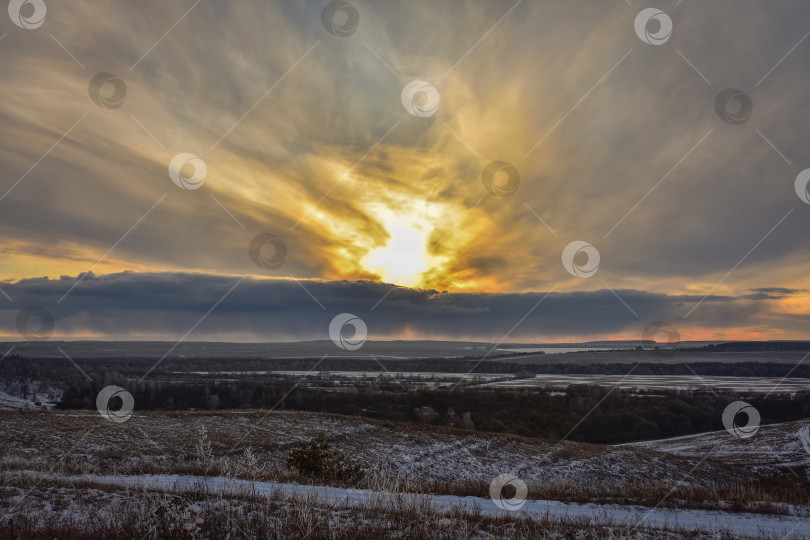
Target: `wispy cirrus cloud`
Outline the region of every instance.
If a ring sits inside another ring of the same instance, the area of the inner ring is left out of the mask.
[[[5,242],[0,277],[7,279],[85,272],[116,244],[95,272],[255,273],[246,249],[255,235],[266,231],[283,237],[290,251],[284,266],[265,275],[323,280],[390,281],[427,289],[482,293],[548,291],[558,282],[560,291],[643,290],[669,298],[732,297],[736,302],[779,299],[793,317],[807,311],[800,296],[762,288],[807,289],[809,257],[802,241],[810,216],[792,189],[810,132],[805,88],[810,48],[801,45],[773,69],[806,32],[800,16],[808,7],[794,0],[763,10],[757,2],[683,3],[669,9],[675,31],[664,47],[647,46],[632,31],[637,10],[621,2],[523,2],[506,15],[512,4],[401,2],[354,2],[361,20],[354,35],[342,39],[323,29],[320,1],[201,3],[184,15],[194,3],[73,2],[70,9],[49,3],[46,25],[32,32],[10,25],[3,43],[4,77],[0,82],[1,194],[25,176],[0,205],[0,232]],[[573,279],[560,264],[560,252],[572,240],[586,240],[599,249],[602,261],[595,279]],[[167,165],[178,152],[194,152],[205,161],[209,173],[202,190],[181,191],[168,179]],[[742,127],[724,124],[714,112],[715,95],[731,85],[746,90],[755,102],[752,119]],[[431,82],[442,97],[435,116],[417,119],[402,108],[400,92],[413,78]],[[495,198],[481,185],[481,170],[492,160],[504,160],[520,171],[520,185],[512,198]],[[101,71],[115,73],[127,84],[124,104],[115,110],[99,108],[88,96],[88,81]],[[124,233],[166,192],[170,196],[117,246]],[[796,210],[751,253],[746,254],[791,207]],[[726,328],[735,315],[724,311],[705,323]],[[86,112],[87,116],[39,163],[45,152]],[[739,44],[739,35],[757,36]]]

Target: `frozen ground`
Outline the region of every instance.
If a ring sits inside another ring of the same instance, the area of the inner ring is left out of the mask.
[[[669,485],[691,476],[690,485],[712,488],[750,480],[753,471],[744,464],[732,467],[696,456],[675,456],[641,447],[613,447],[570,442],[562,443],[504,435],[374,421],[359,418],[297,412],[231,411],[179,413],[150,412],[134,415],[124,424],[109,423],[94,412],[54,412],[44,413],[0,413],[0,462],[7,468],[50,469],[55,460],[74,470],[97,473],[174,472],[188,470],[195,458],[203,427],[211,444],[210,461],[238,459],[248,447],[266,469],[283,468],[290,449],[324,431],[334,446],[368,471],[388,477],[402,476],[412,481],[449,484],[470,481],[489,481],[501,473],[512,473],[532,486],[614,487],[641,482]],[[717,444],[740,444],[730,434]]]
[[[731,534],[735,537],[755,537],[761,535],[773,535],[783,538],[804,538],[810,536],[810,523],[804,511],[794,510],[805,515],[773,516],[758,514],[697,510],[677,510],[627,505],[607,505],[568,503],[544,500],[528,500],[518,512],[538,516],[572,519],[583,519],[596,522],[605,520],[621,525],[674,528]],[[285,483],[257,482],[219,477],[163,475],[115,476],[85,475],[38,475],[34,473],[15,473],[31,475],[45,482],[55,480],[85,485],[90,484],[124,486],[132,488],[165,491],[200,491],[231,496],[245,494],[264,496],[288,496],[307,497],[316,496],[319,501],[342,506],[367,506],[373,497],[385,497],[385,493],[320,486],[309,486]],[[496,516],[510,512],[497,507],[490,498],[411,494],[412,497],[420,497],[436,509],[449,511],[458,508],[470,511],[479,510],[483,515]],[[410,495],[398,493],[396,497],[407,497]]]
[[[313,493],[329,504],[359,505],[392,491],[419,494],[438,509],[477,509],[490,518],[500,511],[486,495],[491,480],[502,473],[512,473],[528,485],[530,502],[523,508],[532,516],[565,518],[571,527],[617,523],[630,530],[644,518],[641,528],[654,527],[658,538],[679,529],[709,529],[714,534],[721,530],[733,530],[732,537],[807,538],[810,534],[810,509],[807,505],[808,468],[810,464],[810,421],[764,426],[752,439],[737,439],[725,431],[633,445],[607,446],[542,440],[437,427],[375,421],[354,417],[287,411],[231,410],[198,412],[148,412],[136,414],[121,425],[107,421],[92,411],[30,411],[0,412],[0,508],[11,506],[35,483],[33,499],[26,508],[36,514],[62,500],[71,505],[79,493],[104,489],[127,491],[122,495],[143,503],[142,487],[162,491],[238,490],[274,491],[287,496]],[[338,451],[366,471],[367,481],[362,486],[376,491],[300,486],[304,478],[285,463],[290,450],[322,433]]]
[[[63,391],[48,387],[36,381],[25,381],[4,379],[0,378],[0,410],[13,410],[42,408],[51,409],[60,401]]]
[[[658,389],[681,390],[709,389],[716,390],[728,390],[741,393],[768,393],[775,392],[792,394],[801,391],[810,391],[810,379],[799,378],[759,377],[707,376],[681,375],[594,375],[590,374],[562,375],[544,375],[528,378],[486,383],[480,385],[491,387],[557,387],[564,388],[570,385],[590,385],[623,388],[636,388],[642,390]]]
[[[698,457],[707,456],[727,463],[743,465],[754,469],[761,473],[766,473],[769,469],[782,468],[789,468],[798,473],[802,471],[806,478],[810,481],[810,420],[807,421],[761,426],[755,436],[749,439],[730,438],[728,432],[720,431],[660,440],[629,444],[621,447],[643,448],[685,457]]]

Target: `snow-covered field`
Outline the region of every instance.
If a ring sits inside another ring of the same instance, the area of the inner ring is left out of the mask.
[[[244,377],[259,375],[272,375],[290,377],[300,380],[328,379],[331,385],[353,385],[358,381],[375,381],[379,379],[392,379],[398,384],[444,387],[454,385],[460,382],[467,384],[473,384],[514,379],[516,375],[509,373],[481,373],[469,374],[465,372],[428,372],[394,371],[383,370],[379,371],[315,371],[293,370],[267,370],[263,371],[172,371],[171,375],[179,375],[181,380],[192,375],[206,380],[227,381],[238,381]]]
[[[698,510],[677,510],[628,505],[607,505],[572,503],[543,500],[527,500],[517,513],[528,515],[610,522],[621,525],[676,528],[714,533],[723,532],[739,537],[755,537],[762,534],[779,536],[783,539],[810,537],[810,522],[805,512],[794,508],[794,513],[803,515],[773,516],[761,514]],[[325,503],[347,507],[368,505],[372,498],[395,494],[321,486],[314,486],[286,483],[259,482],[220,477],[165,475],[111,476],[95,475],[41,475],[20,472],[46,482],[56,480],[73,483],[124,486],[132,488],[176,492],[203,490],[210,494],[298,497],[314,497]],[[494,516],[507,514],[511,511],[499,508],[490,498],[410,494],[422,498],[436,509],[450,511],[457,509],[480,511],[482,515]],[[408,494],[397,493],[396,497],[408,497]]]
[[[99,491],[91,486],[143,487],[159,491],[197,490],[200,486],[225,493],[249,489],[263,495],[274,491],[285,496],[314,494],[328,504],[360,505],[391,490],[424,496],[431,506],[452,512],[451,507],[480,511],[487,516],[503,514],[485,494],[492,479],[503,473],[513,474],[528,485],[530,501],[523,507],[529,516],[563,517],[571,523],[617,523],[627,528],[639,523],[671,535],[677,528],[732,531],[732,537],[810,538],[810,508],[806,505],[810,463],[810,421],[762,426],[754,438],[738,439],[724,431],[629,445],[609,446],[550,441],[429,426],[376,421],[354,417],[288,411],[232,410],[211,412],[147,412],[134,415],[125,423],[115,424],[90,411],[52,411],[0,412],[0,491],[11,505],[36,477],[41,488],[33,491],[44,509],[59,490],[78,484],[80,489]],[[304,486],[285,461],[291,450],[323,432],[333,447],[366,472],[369,482],[363,486],[374,491]],[[138,489],[128,491],[127,497],[140,497]]]
[[[211,443],[211,460],[234,460],[249,447],[266,469],[284,468],[287,453],[301,441],[307,441],[323,431],[336,448],[369,471],[388,477],[404,477],[411,481],[450,484],[489,481],[500,473],[513,473],[531,486],[564,490],[610,487],[618,491],[624,485],[644,483],[666,485],[679,481],[698,470],[690,484],[708,489],[750,480],[751,471],[743,466],[729,467],[717,462],[701,462],[700,456],[674,456],[644,448],[599,446],[565,441],[561,443],[513,436],[371,421],[359,418],[297,412],[231,411],[187,413],[165,413],[151,412],[135,415],[122,425],[103,421],[97,413],[72,411],[26,414],[0,413],[0,462],[26,468],[49,470],[54,460],[63,460],[86,472],[179,472],[195,454],[203,426]],[[728,435],[728,445],[738,442]]]
[[[513,388],[518,387],[566,387],[570,385],[590,385],[622,388],[684,390],[691,390],[711,388],[713,390],[726,390],[743,393],[793,393],[810,390],[810,379],[799,378],[755,377],[675,375],[596,375],[592,374],[558,375],[541,374],[528,378],[486,383],[481,386]]]
[[[795,471],[802,471],[810,481],[810,420],[806,421],[761,426],[754,437],[747,439],[730,438],[726,431],[720,431],[653,441],[634,443],[620,446],[643,448],[685,457],[699,457],[706,456],[726,463],[744,465],[762,473],[775,468],[789,468]]]
[[[24,381],[0,379],[0,410],[13,410],[43,408],[52,409],[60,401],[62,394],[61,390],[48,387],[35,381]]]

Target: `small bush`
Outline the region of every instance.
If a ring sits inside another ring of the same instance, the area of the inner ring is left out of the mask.
[[[318,481],[335,482],[348,485],[356,485],[364,479],[365,473],[360,467],[350,462],[343,453],[331,446],[324,433],[319,433],[316,437],[307,442],[301,442],[296,449],[292,450],[287,458],[287,464],[307,478]]]

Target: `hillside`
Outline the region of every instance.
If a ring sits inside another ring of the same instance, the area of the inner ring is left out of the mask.
[[[761,474],[775,475],[786,470],[803,471],[806,478],[810,481],[810,421],[803,421],[761,426],[754,437],[747,439],[731,438],[726,431],[721,431],[624,445],[620,447],[645,449],[663,452],[680,457],[697,458],[708,455],[710,459],[751,468]]]
[[[619,538],[707,538],[723,530],[741,538],[778,538],[791,530],[801,532],[807,517],[806,480],[783,472],[782,459],[797,467],[807,467],[807,425],[796,423],[762,427],[761,437],[740,441],[723,432],[656,442],[612,447],[568,442],[558,442],[314,413],[250,411],[140,413],[121,425],[102,421],[95,413],[44,411],[0,412],[0,474],[6,520],[31,524],[57,519],[62,500],[79,521],[92,518],[101,528],[118,524],[115,508],[127,508],[129,519],[147,522],[154,517],[149,505],[172,499],[172,508],[205,508],[231,516],[250,501],[290,508],[306,499],[310,514],[331,509],[341,515],[360,515],[365,523],[377,523],[382,511],[430,522],[431,538],[448,523],[490,532],[500,537],[504,530],[557,531],[562,539],[579,530],[600,538],[609,532]],[[323,432],[334,448],[363,469],[367,478],[355,488],[315,486],[288,466],[285,458],[293,448]],[[528,485],[526,508],[517,514],[498,509],[489,496],[489,482],[502,473],[512,473]],[[705,457],[706,447],[718,447],[709,460]],[[770,444],[783,451],[769,456]]]

